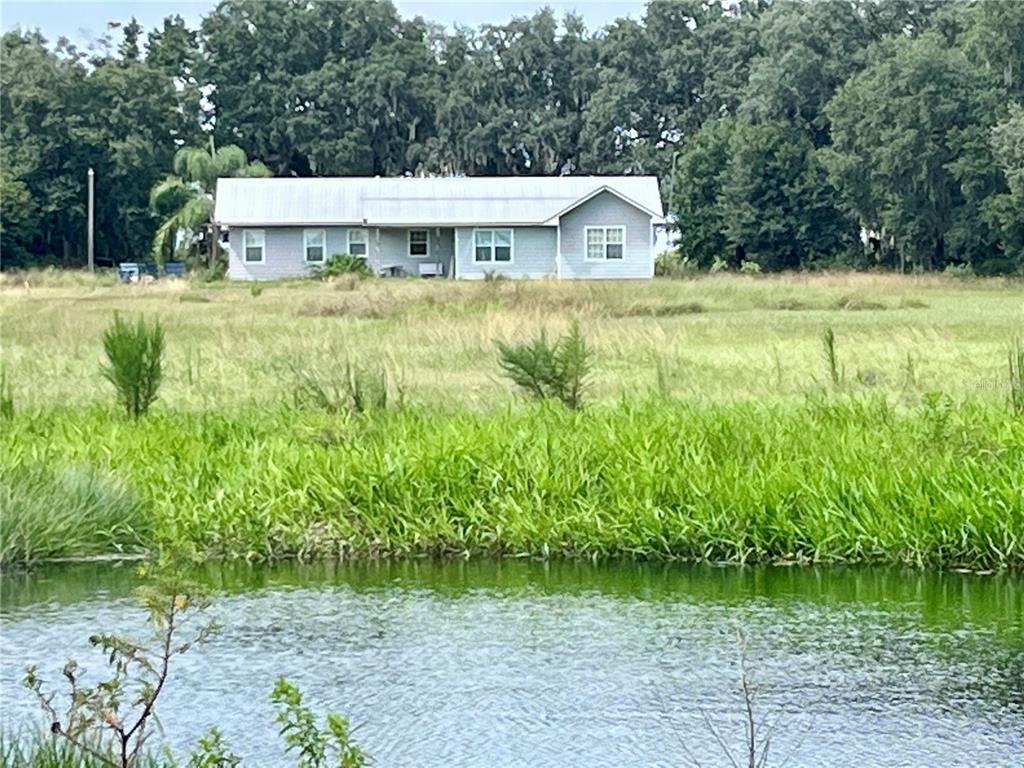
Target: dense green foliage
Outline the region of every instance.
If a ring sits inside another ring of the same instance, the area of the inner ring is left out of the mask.
[[[1017,104],[1011,106],[1009,116],[999,122],[992,132],[992,146],[995,159],[1007,182],[1007,191],[991,195],[981,202],[981,216],[996,231],[1005,251],[1005,257],[1011,265],[1024,263],[1024,106]]]
[[[390,3],[224,0],[193,30],[175,16],[147,34],[134,22],[121,26],[120,39],[89,55],[62,41],[52,46],[31,31],[4,34],[0,121],[2,250],[5,265],[84,262],[85,169],[97,168],[99,258],[134,261],[149,250],[160,222],[172,221],[156,239],[158,252],[168,255],[176,231],[196,232],[210,207],[210,183],[177,172],[150,204],[150,190],[164,179],[181,147],[232,146],[276,175],[654,173],[662,178],[670,209],[679,219],[682,255],[700,263],[756,261],[764,270],[835,262],[943,269],[948,264],[970,264],[976,271],[1011,272],[1024,264],[1024,194],[1020,183],[1021,103],[1024,91],[1024,6],[1014,0],[832,0],[821,2],[750,0],[727,4],[688,0],[650,2],[642,19],[621,19],[596,32],[571,13],[560,20],[548,9],[504,24],[449,30],[418,17],[404,20]],[[866,252],[858,237],[863,226],[873,238]]]
[[[355,275],[359,277],[368,277],[373,275],[373,271],[368,265],[365,258],[345,253],[338,253],[330,256],[324,265],[316,270],[317,275],[323,279],[327,279],[344,275]]]
[[[1005,95],[989,85],[982,72],[974,70],[963,52],[945,45],[939,33],[929,32],[914,39],[889,39],[875,50],[871,65],[845,83],[825,108],[832,125],[832,147],[822,153],[846,206],[872,231],[889,240],[900,257],[929,269],[953,262],[981,263],[1001,250],[998,238],[980,221],[979,208],[986,196],[1006,189],[993,160],[989,140],[996,117],[994,102]]]
[[[170,257],[188,261],[196,256],[196,248],[201,242],[205,243],[210,265],[215,266],[219,258],[217,227],[210,223],[216,200],[216,180],[221,177],[259,177],[269,175],[269,170],[260,162],[250,163],[241,149],[233,145],[216,148],[211,138],[209,148],[184,147],[174,157],[174,173],[156,184],[150,192],[150,209],[161,219],[153,241],[152,256],[159,263]]]
[[[728,261],[739,265],[751,261],[766,271],[828,263],[835,254],[847,251],[856,240],[850,220],[837,209],[833,193],[825,179],[826,173],[817,159],[810,138],[800,135],[794,136],[785,122],[753,124],[741,120],[733,130],[729,146],[729,159],[717,204],[719,227],[733,250]]]
[[[163,374],[162,368],[165,342],[163,329],[158,320],[150,324],[141,316],[134,324],[115,314],[112,324],[104,333],[102,342],[107,361],[101,368],[102,374],[114,387],[118,401],[130,418],[137,419],[146,413],[157,397]]]
[[[744,9],[732,26],[752,25],[753,44],[734,105],[723,101],[717,112],[680,137],[668,207],[678,217],[681,256],[709,267],[717,258],[734,267],[750,258],[766,269],[842,264],[924,269],[966,264],[976,272],[1015,272],[1024,267],[1021,250],[1024,203],[1013,190],[1023,134],[1019,120],[1023,56],[1016,36],[1024,23],[1024,6],[1010,2],[839,2],[797,3],[782,1]],[[862,228],[869,235],[866,249],[858,240]]]
[[[7,32],[0,40],[0,168],[0,221],[0,242],[5,266],[46,263],[84,264],[86,256],[86,169],[93,167],[96,173],[96,251],[98,261],[135,260],[148,251],[156,223],[148,205],[150,189],[169,169],[179,142],[187,141],[199,131],[193,116],[198,99],[194,89],[174,87],[181,74],[178,47],[195,44],[195,37],[178,18],[166,20],[161,30],[150,33],[146,55],[140,44],[141,29],[134,23],[124,26],[122,43],[116,52],[108,48],[91,56],[62,40],[52,48],[37,32]]]
[[[985,406],[929,395],[910,408],[879,396],[812,397],[802,404],[693,404],[656,398],[574,411],[552,404],[479,414],[412,407],[357,416],[287,408],[254,408],[234,413],[158,413],[128,426],[104,408],[19,412],[0,437],[0,456],[5,478],[38,471],[38,465],[86,464],[123,478],[145,503],[147,532],[123,530],[123,546],[141,535],[151,544],[193,545],[209,555],[252,558],[475,553],[528,555],[686,557],[747,561],[782,559],[888,561],[989,567],[1024,564],[1024,515],[1019,482],[1024,453],[1024,420],[1010,417],[1006,403]],[[39,508],[38,526],[47,526],[49,511]]]

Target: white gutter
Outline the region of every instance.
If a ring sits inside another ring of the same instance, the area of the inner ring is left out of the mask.
[[[473,228],[546,227],[557,226],[557,219],[552,220],[525,222],[495,222],[475,221],[434,223],[430,222],[404,223],[385,223],[370,221],[349,222],[343,221],[282,221],[260,222],[256,221],[244,222],[227,222],[220,220],[215,221],[220,227],[240,227],[245,228],[268,227],[337,227],[360,228],[401,229],[464,228]]]

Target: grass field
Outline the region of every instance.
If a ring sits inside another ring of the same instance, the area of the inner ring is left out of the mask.
[[[123,287],[86,276],[8,280],[2,289],[3,364],[13,387],[15,416],[0,425],[0,481],[4,562],[186,544],[208,555],[252,558],[456,554],[681,557],[733,560],[888,561],[985,568],[1024,565],[1024,421],[1008,407],[1007,350],[1014,335],[1024,335],[1024,286],[1015,282],[867,275],[744,277],[729,275],[646,283],[464,283],[387,281],[206,286],[172,283]],[[581,413],[522,401],[497,371],[494,341],[561,332],[576,319],[596,354],[592,404]],[[101,334],[115,311],[161,318],[168,337],[167,379],[153,412],[137,424],[124,419],[99,371]],[[296,369],[341,378],[346,362],[387,365],[402,405],[367,414],[331,413],[294,401]],[[828,327],[834,331],[842,381],[834,383],[823,356],[822,333]]]
[[[167,377],[157,408],[203,410],[289,400],[294,383],[288,372],[296,366],[328,369],[346,362],[381,362],[390,368],[410,401],[438,408],[489,409],[510,402],[513,390],[496,373],[494,340],[562,332],[575,317],[596,354],[593,396],[606,402],[659,387],[678,397],[712,402],[801,398],[829,378],[822,359],[821,333],[832,326],[849,387],[901,395],[932,391],[993,402],[1004,398],[1006,349],[1013,334],[1024,334],[1024,284],[998,280],[960,281],[943,277],[843,274],[760,278],[725,275],[682,281],[616,283],[374,281],[296,282],[266,285],[256,297],[248,285],[172,283],[123,286],[68,275],[65,285],[33,285],[9,279],[0,291],[3,359],[21,407],[87,404],[109,400],[108,384],[99,376],[100,336],[115,311],[161,318],[168,335]]]

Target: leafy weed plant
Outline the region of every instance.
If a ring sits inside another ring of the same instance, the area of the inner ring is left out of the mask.
[[[554,399],[573,410],[581,410],[592,367],[592,352],[580,333],[578,321],[573,321],[567,334],[551,344],[544,333],[529,342],[509,344],[497,340],[499,365],[504,373],[524,392],[538,400]]]
[[[103,344],[107,362],[101,369],[103,376],[114,386],[119,404],[123,407],[130,418],[137,419],[146,413],[157,397],[163,374],[163,360],[165,345],[164,331],[158,320],[148,324],[144,318],[140,318],[133,324],[123,319],[119,314],[115,314],[113,322],[103,335]]]

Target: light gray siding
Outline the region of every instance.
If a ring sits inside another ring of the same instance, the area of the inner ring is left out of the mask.
[[[554,276],[556,269],[557,232],[555,227],[514,227],[513,232],[512,262],[474,263],[474,228],[467,228],[456,229],[457,254],[455,276],[459,279],[481,279],[489,272],[517,278]]]
[[[307,264],[304,259],[303,244],[303,233],[306,228],[282,227],[261,228],[265,235],[265,258],[263,263],[245,263],[242,257],[245,228],[232,228],[230,232],[228,278],[236,280],[267,280],[310,276],[316,265]],[[454,234],[451,228],[432,228],[427,230],[429,254],[425,257],[409,257],[408,252],[408,229],[381,229],[369,227],[367,231],[367,260],[377,274],[389,267],[400,267],[406,275],[419,276],[419,263],[440,261],[444,266],[444,274],[450,274],[454,255]],[[327,256],[348,252],[348,229],[343,227],[312,227],[326,230]]]
[[[231,228],[228,246],[228,278],[235,280],[267,280],[308,276],[317,265],[304,262],[303,233],[306,228],[279,227],[261,228],[265,235],[265,257],[263,263],[246,263],[243,258],[244,228]],[[347,229],[335,227],[313,227],[312,229],[326,229],[326,257],[347,251]]]
[[[475,263],[474,258],[474,227],[427,227],[429,253],[422,257],[409,256],[409,228],[367,227],[367,261],[376,274],[398,271],[404,275],[419,276],[422,263],[441,263],[444,275],[465,279],[482,279],[488,272],[518,278],[533,278],[559,275],[565,279],[646,278],[653,276],[652,224],[650,215],[608,192],[602,192],[562,216],[558,226],[513,226],[512,262]],[[304,260],[302,227],[265,227],[265,259],[263,263],[245,263],[242,257],[245,228],[233,227],[230,231],[228,277],[237,280],[264,280],[309,276],[315,267]],[[622,260],[587,261],[585,228],[589,226],[625,226]],[[348,227],[313,227],[326,230],[326,256],[348,252]]]
[[[652,224],[650,215],[608,192],[602,192],[561,217],[560,224],[561,278],[578,278],[591,279],[610,278],[649,278],[653,276]],[[625,226],[624,258],[620,260],[586,261],[585,226],[616,226]]]
[[[409,255],[409,228],[390,229],[370,227],[368,231],[368,260],[371,267],[378,274],[390,268],[400,268],[406,275],[419,276],[419,265],[423,263],[442,263],[445,275],[450,275],[452,258],[454,253],[454,237],[452,228],[426,228],[428,235],[428,255],[424,257],[414,257]]]

